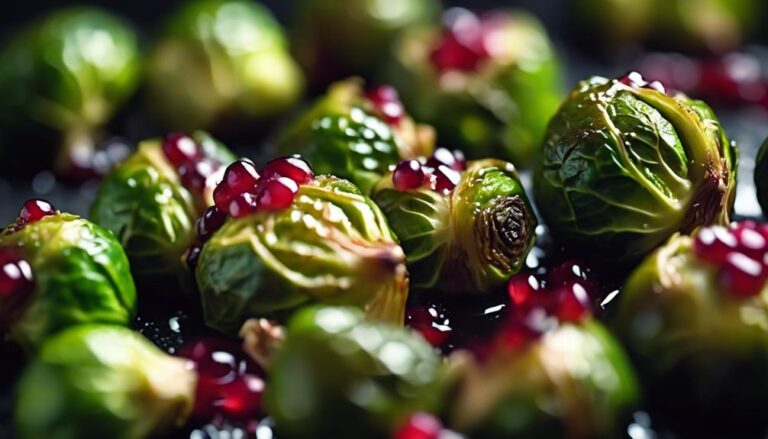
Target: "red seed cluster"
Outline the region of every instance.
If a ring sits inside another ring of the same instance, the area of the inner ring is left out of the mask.
[[[6,231],[15,232],[21,230],[27,225],[39,221],[48,216],[56,215],[58,212],[54,206],[46,200],[40,199],[28,199],[23,205],[15,222],[7,227]]]
[[[33,272],[28,262],[14,250],[9,248],[0,249],[0,301],[7,299],[10,300],[18,300],[26,297],[33,292],[34,288]]]
[[[718,226],[712,226],[701,229],[695,238],[693,250],[697,257],[702,260],[714,265],[718,268],[718,280],[724,291],[732,296],[741,297],[749,297],[759,294],[762,290],[768,277],[768,225],[764,224],[759,225],[752,221],[744,221],[729,228]]]
[[[497,26],[494,26],[496,20],[483,20],[469,10],[458,8],[452,8],[445,12],[442,36],[430,54],[430,59],[433,65],[439,72],[443,72],[452,70],[469,72],[477,70],[481,63],[490,57],[489,46],[492,42]]]
[[[245,355],[238,344],[222,339],[205,338],[194,341],[182,347],[179,351],[179,355],[192,361],[198,374],[194,408],[191,416],[197,421],[206,422],[222,417],[231,421],[254,421],[262,418],[262,397],[265,386],[264,373],[262,369]]]
[[[176,168],[181,180],[183,186],[196,193],[202,192],[209,183],[210,178],[221,166],[218,162],[206,156],[204,150],[194,139],[187,135],[182,133],[173,133],[166,136],[162,146],[163,153],[169,162]]]
[[[663,94],[666,94],[666,89],[662,83],[658,81],[647,82],[640,73],[636,72],[631,72],[617,79],[621,83],[628,86],[638,88],[646,88],[655,90]]]
[[[399,94],[395,88],[389,85],[382,85],[372,89],[367,92],[366,97],[384,120],[391,126],[398,126],[405,115],[405,110],[401,100]]]
[[[446,309],[439,304],[423,304],[416,306],[409,306],[406,311],[406,325],[412,329],[418,332],[434,347],[439,349],[444,348],[453,333],[452,323]]]
[[[441,192],[452,191],[460,181],[462,171],[466,169],[466,161],[463,154],[459,151],[453,151],[443,148],[438,148],[428,160],[406,160],[399,163],[395,168],[392,175],[393,185],[397,190],[404,191],[418,189],[427,185],[434,191]]]

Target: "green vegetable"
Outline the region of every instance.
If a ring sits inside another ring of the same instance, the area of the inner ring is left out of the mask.
[[[482,293],[500,285],[520,270],[535,239],[536,219],[515,169],[511,164],[493,159],[470,162],[456,188],[448,194],[433,191],[427,187],[415,190],[399,191],[393,187],[391,173],[381,179],[372,192],[372,198],[386,215],[406,254],[412,285],[420,289],[436,288],[447,293]]]
[[[65,328],[88,323],[105,323],[128,326],[136,313],[136,290],[130,274],[128,260],[120,244],[110,232],[88,221],[69,214],[57,214],[26,225],[17,232],[13,226],[0,233],[0,247],[15,247],[28,262],[34,272],[35,290],[30,299],[17,308],[1,309],[2,305],[10,306],[9,302],[0,303],[0,328],[5,329],[10,337],[28,349],[35,350],[48,336]]]
[[[281,27],[265,7],[247,0],[197,0],[186,3],[171,17],[162,36],[151,54],[147,75],[149,105],[157,117],[169,128],[189,131],[202,128],[218,128],[252,124],[256,121],[277,116],[289,109],[300,99],[303,89],[303,79],[298,66],[288,52],[287,43]]]
[[[131,263],[131,270],[140,289],[160,293],[169,292],[171,297],[180,289],[187,291],[193,289],[194,282],[181,257],[196,238],[195,222],[213,202],[211,191],[202,194],[194,193],[183,186],[177,171],[164,155],[160,140],[152,139],[141,143],[137,152],[130,157],[105,177],[90,212],[93,221],[113,232],[125,249]],[[193,137],[209,157],[225,166],[236,158],[221,144],[203,132],[196,132]]]
[[[308,159],[317,173],[334,175],[351,180],[366,194],[380,177],[401,160],[431,155],[434,145],[434,133],[431,127],[417,124],[407,115],[395,125],[389,125],[383,120],[375,107],[364,95],[361,81],[355,78],[332,84],[326,94],[318,100],[277,137],[277,149],[284,154],[300,153]]]
[[[764,372],[768,366],[768,288],[764,285],[758,295],[745,298],[735,296],[721,286],[718,268],[699,259],[693,251],[694,239],[688,236],[675,236],[638,266],[626,282],[611,321],[612,329],[626,347],[634,362],[650,403],[661,413],[673,414],[671,420],[691,416],[694,420],[707,419],[709,425],[722,424],[727,431],[738,425],[740,430],[747,431],[753,427],[764,429],[764,414],[768,407],[768,378]]]
[[[574,13],[582,27],[597,43],[614,48],[621,48],[629,45],[647,43],[661,48],[677,50],[723,52],[738,48],[749,34],[758,29],[765,10],[764,3],[759,0],[652,0],[648,1],[616,0],[587,0],[574,3]]]
[[[443,144],[462,149],[471,158],[495,157],[509,160],[519,166],[529,165],[543,137],[549,119],[556,111],[561,98],[559,62],[544,27],[532,16],[520,11],[496,12],[496,20],[500,20],[498,34],[515,43],[504,46],[505,51],[483,61],[476,71],[451,70],[441,73],[432,63],[430,56],[442,35],[439,25],[409,31],[396,46],[387,79],[401,91],[404,101],[416,119],[434,125]]]
[[[58,10],[30,24],[9,41],[0,53],[0,93],[4,97],[0,102],[0,163],[11,165],[9,171],[17,171],[21,168],[51,166],[54,156],[59,170],[69,167],[73,159],[87,154],[100,139],[102,130],[117,108],[132,95],[137,85],[139,73],[139,56],[136,36],[131,26],[119,18],[97,8],[80,7]]]
[[[547,438],[608,438],[621,437],[624,421],[637,405],[639,397],[638,384],[626,354],[602,325],[592,320],[579,324],[567,324],[547,333],[540,339],[525,347],[514,349],[499,348],[485,361],[468,363],[459,374],[462,378],[450,413],[451,425],[458,430],[478,439],[526,437]]]
[[[415,26],[437,22],[441,5],[436,0],[349,0],[342,2],[335,0],[303,0],[295,3],[295,21],[293,37],[294,49],[299,60],[313,84],[320,87],[350,75],[362,75],[369,78],[375,77],[386,62],[389,51],[395,39],[406,30]]]
[[[355,306],[365,310],[370,317],[402,324],[408,291],[407,274],[404,255],[380,210],[351,183],[331,176],[320,176],[309,184],[301,186],[294,202],[289,208],[281,211],[265,211],[238,219],[230,219],[206,243],[200,256],[196,272],[206,324],[225,333],[235,334],[246,319],[253,317],[282,317],[300,307],[315,302]]]
[[[426,341],[406,329],[383,323],[366,321],[364,313],[350,308],[327,307],[304,309],[293,318],[288,328],[286,342],[276,355],[271,367],[270,382],[265,395],[267,411],[274,417],[279,434],[294,438],[332,437],[337,438],[386,438],[413,411],[432,411],[437,409],[442,396],[440,374],[441,360]]]
[[[757,199],[764,213],[768,211],[768,139],[761,146],[756,158],[754,173],[754,180],[757,193]]]
[[[726,137],[715,115],[707,105],[680,95],[671,97],[653,89],[626,85],[618,80],[594,78],[578,84],[552,121],[534,175],[534,195],[542,216],[554,232],[576,248],[589,248],[590,258],[617,264],[628,264],[639,260],[677,231],[689,232],[703,224],[728,222],[735,194],[737,153]]]
[[[67,330],[52,338],[44,344],[38,357],[26,370],[19,384],[15,413],[16,430],[20,438],[37,439],[41,438],[64,439],[96,438],[139,439],[166,432],[172,428],[181,426],[192,409],[195,387],[196,375],[184,360],[166,355],[137,333],[125,328],[97,325],[84,325]]]

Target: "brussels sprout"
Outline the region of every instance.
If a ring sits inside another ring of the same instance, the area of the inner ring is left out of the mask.
[[[165,432],[182,424],[192,409],[196,376],[185,360],[166,355],[137,333],[125,328],[102,325],[84,325],[69,329],[48,340],[43,346],[37,359],[29,365],[19,384],[17,402],[15,408],[15,422],[19,437],[32,439],[45,438],[67,439],[94,438],[139,439]]]
[[[441,5],[438,0],[346,0],[303,0],[296,3],[295,31],[293,35],[294,48],[299,61],[316,86],[322,86],[350,75],[362,75],[370,78],[375,76],[383,65],[394,41],[403,31],[416,26],[437,22]]]
[[[556,111],[561,97],[559,63],[544,28],[534,17],[519,11],[491,13],[481,20],[468,11],[452,9],[446,12],[446,21],[466,24],[480,47],[475,50],[462,46],[448,28],[442,34],[438,26],[415,29],[405,34],[395,48],[387,79],[402,92],[405,103],[417,119],[434,125],[443,144],[464,150],[470,158],[496,157],[510,160],[518,166],[527,166],[541,141],[549,119]]]
[[[404,255],[379,208],[348,181],[329,176],[321,176],[300,187],[293,203],[285,210],[259,212],[237,219],[229,219],[205,244],[199,258],[196,272],[206,324],[225,333],[236,334],[246,319],[253,317],[281,317],[301,306],[314,302],[362,307],[370,317],[402,324],[408,287]]]
[[[284,154],[300,152],[310,161],[318,174],[330,174],[351,180],[366,194],[370,189],[389,168],[404,159],[411,159],[430,155],[434,147],[435,135],[431,127],[414,123],[412,119],[404,114],[396,120],[387,121],[384,113],[371,96],[363,94],[362,82],[354,78],[333,84],[325,95],[286,129],[277,136],[277,149]],[[396,91],[390,88],[394,101],[388,103],[401,107]]]
[[[756,158],[754,173],[754,181],[757,193],[757,198],[765,216],[768,216],[768,139],[761,146]]]
[[[162,37],[156,45],[150,57],[147,74],[148,99],[155,114],[168,128],[186,130],[253,125],[253,121],[274,117],[291,108],[302,97],[303,79],[299,68],[288,52],[286,40],[281,28],[267,9],[256,3],[245,0],[198,0],[185,3],[171,18]]]
[[[501,284],[519,271],[535,239],[536,219],[514,167],[506,162],[491,159],[471,162],[453,192],[435,191],[427,187],[403,191],[393,186],[392,174],[385,176],[373,189],[372,198],[381,208],[405,251],[412,285],[420,289],[437,288],[447,293],[483,293]]]
[[[384,323],[367,321],[361,311],[349,308],[328,307],[305,309],[294,316],[288,328],[286,341],[273,360],[269,385],[264,396],[267,410],[275,420],[278,432],[293,438],[332,437],[336,438],[387,437],[412,411],[435,411],[441,398],[443,385],[440,375],[441,360],[425,340],[405,329]]]
[[[761,266],[766,255],[766,229],[757,230],[753,224],[746,223],[729,230],[723,227],[703,228],[695,237],[676,236],[644,260],[626,281],[611,322],[612,329],[625,345],[634,362],[652,407],[676,421],[692,420],[698,424],[703,419],[708,428],[721,428],[729,433],[737,424],[740,431],[765,431],[765,412],[768,408],[768,377],[765,373],[768,363],[768,288],[765,277],[768,273]]]
[[[565,324],[545,334],[538,340],[519,349],[499,348],[482,362],[470,360],[460,367],[460,382],[450,414],[453,427],[477,439],[526,437],[547,438],[607,438],[620,437],[625,419],[637,405],[639,397],[637,382],[626,354],[602,325],[592,319],[578,324]]]
[[[579,83],[552,121],[534,175],[534,195],[542,216],[554,232],[570,244],[591,249],[590,257],[620,265],[636,262],[677,231],[689,232],[698,226],[711,223],[727,224],[735,193],[737,153],[711,109],[704,102],[691,100],[682,95],[667,96],[659,83],[646,84],[638,74],[634,73],[618,80],[609,80],[598,77]]]
[[[723,52],[739,47],[747,35],[757,28],[765,6],[758,0],[655,0],[647,1],[619,0],[588,0],[572,3],[582,28],[603,45],[618,48],[631,44],[646,43],[666,49],[698,51]]]
[[[155,139],[140,143],[139,150],[105,177],[90,212],[93,221],[113,232],[125,249],[131,263],[131,270],[140,289],[161,293],[165,291],[174,294],[181,288],[186,291],[193,289],[192,277],[182,261],[182,256],[196,239],[195,220],[201,216],[206,208],[213,205],[212,190],[197,191],[184,185],[177,169],[164,153],[161,140]],[[225,165],[236,159],[222,144],[203,132],[196,132],[192,137],[206,157],[218,164]]]
[[[34,277],[35,287],[32,293],[21,301],[0,300],[0,331],[7,331],[10,338],[31,350],[36,349],[46,337],[67,327],[88,323],[105,323],[128,326],[136,312],[136,290],[130,274],[128,260],[121,246],[110,232],[88,221],[72,215],[60,213],[46,216],[34,222],[26,223],[18,222],[0,233],[0,249],[9,249],[19,253],[31,268]]]
[[[9,172],[31,167],[52,166],[46,160],[55,158],[58,170],[67,170],[73,160],[88,154],[99,139],[100,132],[116,110],[135,91],[139,70],[139,58],[136,36],[132,28],[122,20],[102,10],[88,7],[81,7],[56,11],[29,25],[10,41],[0,53],[0,93],[4,97],[0,102],[0,163],[7,164]]]

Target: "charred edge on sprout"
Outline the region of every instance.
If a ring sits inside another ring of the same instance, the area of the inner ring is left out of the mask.
[[[475,224],[475,235],[478,239],[485,258],[488,263],[503,271],[508,272],[519,266],[525,256],[531,238],[535,232],[535,223],[532,215],[524,200],[518,195],[503,197],[498,197],[492,201],[490,205],[481,212]]]

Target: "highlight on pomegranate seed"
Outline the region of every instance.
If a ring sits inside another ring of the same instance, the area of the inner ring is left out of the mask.
[[[66,330],[50,338],[42,345],[40,353],[24,372],[19,383],[19,395],[15,408],[15,424],[20,437],[54,437],[65,432],[72,437],[119,437],[135,439],[158,436],[171,431],[184,423],[191,411],[195,395],[196,372],[190,368],[186,360],[165,354],[141,335],[128,329],[110,325],[81,325]]]
[[[265,394],[266,408],[282,431],[293,438],[341,437],[391,437],[412,412],[437,413],[450,381],[441,376],[441,359],[424,339],[398,325],[369,321],[361,310],[347,307],[311,307],[301,311],[292,318],[288,327],[284,346],[275,356],[271,369],[270,381]],[[363,398],[356,389],[366,389],[375,393]],[[313,395],[307,399],[300,395]]]
[[[225,206],[230,217],[204,244],[196,262],[196,274],[206,325],[226,333],[236,335],[246,319],[263,317],[280,319],[299,308],[311,303],[324,302],[360,307],[370,318],[402,323],[408,291],[408,279],[404,254],[380,209],[355,186],[348,181],[328,175],[315,176],[306,162],[296,157],[284,157],[271,162],[258,173],[263,176],[246,192],[222,192],[219,198],[231,200]],[[227,178],[221,185],[229,185]]]
[[[437,24],[408,31],[395,45],[392,67],[385,69],[385,79],[400,91],[405,107],[411,111],[416,119],[434,126],[439,138],[468,153],[471,159],[494,157],[511,161],[521,168],[530,165],[551,117],[556,111],[561,100],[559,60],[546,31],[537,18],[523,11],[494,10],[480,16],[464,8],[450,8],[444,12],[442,28]]]
[[[729,421],[738,423],[748,430],[765,422],[757,413],[768,405],[761,395],[768,387],[761,374],[768,363],[763,352],[768,351],[768,327],[759,323],[768,319],[768,310],[764,298],[768,291],[768,226],[745,220],[729,227],[709,226],[702,228],[693,236],[676,236],[644,260],[628,278],[620,295],[611,326],[632,357],[650,402],[662,413],[675,413],[680,404],[684,404],[691,413],[706,414],[719,412],[726,401],[745,409],[728,414]]]
[[[689,233],[699,226],[712,223],[727,225],[735,198],[737,152],[726,136],[715,114],[704,102],[690,99],[682,94],[666,95],[663,85],[646,82],[637,72],[612,80],[594,76],[578,84],[552,120],[533,175],[533,193],[543,220],[561,241],[575,249],[590,249],[584,257],[615,266],[635,264],[676,232]]]
[[[477,294],[486,293],[499,286],[520,270],[534,242],[537,221],[514,166],[506,162],[492,159],[466,162],[441,148],[439,153],[423,163],[417,160],[402,161],[391,173],[381,178],[372,191],[372,199],[381,207],[406,254],[412,287],[417,290],[436,289],[447,294]]]
[[[368,193],[373,184],[394,165],[403,160],[429,156],[434,149],[435,133],[430,126],[418,124],[408,115],[395,89],[388,85],[375,85],[366,94],[362,81],[354,78],[331,84],[327,92],[277,136],[278,151],[283,154],[301,153],[312,165],[317,174],[330,174],[353,181],[364,193]]]
[[[155,42],[148,57],[146,72],[146,106],[155,119],[168,129],[183,130],[209,129],[217,131],[251,131],[260,122],[271,121],[287,112],[300,100],[304,90],[304,78],[298,65],[288,50],[285,32],[269,10],[259,3],[245,0],[196,0],[181,3],[168,20],[159,37]]]
[[[73,215],[58,212],[48,203],[42,200],[30,200],[25,203],[18,221],[0,232],[0,334],[33,353],[47,337],[67,327],[90,323],[100,323],[127,326],[136,314],[136,291],[125,252],[111,232],[91,222]]]
[[[0,73],[0,92],[10,98],[0,101],[0,138],[0,175],[5,177],[12,174],[30,176],[39,171],[53,168],[60,177],[75,180],[93,178],[100,171],[94,162],[97,145],[109,137],[105,132],[109,123],[135,92],[139,83],[141,58],[136,30],[122,17],[97,7],[40,8],[35,13],[46,12],[43,16],[15,31],[11,38],[4,41],[0,58],[4,67]],[[109,56],[94,54],[109,44]]]
[[[198,131],[191,134],[170,133],[163,139],[151,139],[140,143],[138,150],[105,177],[90,210],[90,216],[94,222],[112,231],[123,246],[129,258],[132,272],[140,291],[152,291],[145,296],[148,301],[166,300],[179,301],[195,292],[194,281],[181,256],[196,242],[198,233],[211,234],[223,219],[220,213],[207,210],[214,205],[214,187],[222,178],[225,167],[237,158],[223,144],[204,132]],[[202,223],[196,221],[203,216]]]

